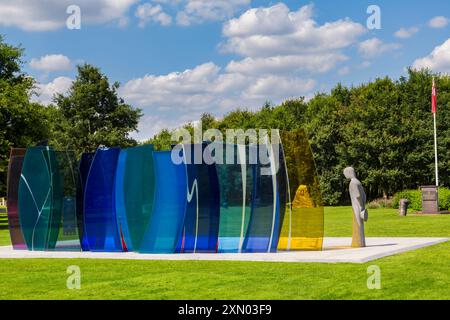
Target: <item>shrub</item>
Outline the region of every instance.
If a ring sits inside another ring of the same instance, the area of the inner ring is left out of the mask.
[[[399,203],[401,199],[405,199],[409,200],[409,208],[416,211],[422,211],[422,195],[420,190],[405,190],[398,193],[394,195],[393,202],[393,208],[399,208]],[[450,210],[450,188],[439,188],[439,204],[440,210]]]
[[[388,208],[392,208],[393,203],[393,199],[391,198],[386,199],[382,198],[378,198],[380,199],[376,199],[368,203],[367,206],[369,209]]]

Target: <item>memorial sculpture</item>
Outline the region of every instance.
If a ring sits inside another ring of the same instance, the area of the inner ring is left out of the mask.
[[[364,222],[367,222],[368,218],[368,212],[365,206],[366,204],[366,195],[363,187],[360,181],[356,178],[356,174],[354,168],[350,167],[344,168],[344,176],[350,181],[349,186],[349,191],[351,202],[353,214],[353,221],[352,242],[351,246],[355,248],[364,247],[366,246],[365,237],[364,226]]]
[[[301,130],[282,133],[280,141],[275,144],[247,145],[228,145],[227,152],[232,152],[232,163],[207,161],[193,163],[188,159],[196,147],[202,153],[216,142],[181,145],[182,162],[174,163],[171,151],[155,151],[150,144],[126,149],[101,147],[94,153],[83,153],[78,163],[73,152],[55,150],[47,145],[11,151],[8,186],[9,222],[14,249],[43,250],[68,250],[114,252],[131,251],[141,253],[260,253],[290,250],[321,250],[323,241],[323,209],[315,164],[306,134]]]

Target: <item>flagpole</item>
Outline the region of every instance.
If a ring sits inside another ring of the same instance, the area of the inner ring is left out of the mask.
[[[435,173],[436,177],[435,179],[436,183],[436,187],[439,187],[439,183],[438,164],[438,159],[437,138],[437,128],[436,123],[437,103],[437,97],[435,81],[434,77],[433,76],[432,89],[432,110],[433,114],[434,134],[434,139],[435,159]]]
[[[436,183],[436,187],[440,186],[439,185],[439,181],[438,164],[438,158],[437,141],[437,137],[436,118],[436,113],[433,113],[434,127],[434,139],[435,157],[435,167]]]

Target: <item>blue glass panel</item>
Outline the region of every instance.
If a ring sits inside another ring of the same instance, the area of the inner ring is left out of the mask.
[[[87,236],[89,247],[91,251],[123,251],[121,240],[117,224],[115,208],[115,181],[116,171],[120,150],[119,148],[103,148],[97,150],[90,169],[86,185],[84,204],[84,209],[85,231]]]
[[[183,233],[184,235],[180,251],[188,253],[197,252],[217,252],[220,208],[219,209],[220,193],[217,172],[215,164],[206,164],[203,160],[202,154],[207,145],[205,144],[199,144],[195,145],[184,145],[184,155],[187,168],[188,194],[185,224]]]
[[[79,171],[79,176],[77,190],[77,213],[78,231],[81,243],[81,247],[83,251],[89,251],[89,246],[87,236],[85,232],[84,219],[84,198],[86,185],[89,172],[95,153],[83,153],[80,160],[78,171]]]
[[[253,188],[252,211],[246,238],[243,247],[243,252],[268,252],[275,251],[278,242],[280,211],[280,202],[278,190],[276,165],[269,148],[264,145],[250,146],[250,152],[257,157],[257,164],[253,165]]]
[[[150,223],[146,231],[140,248],[140,252],[145,253],[174,253],[176,249],[177,243],[181,236],[186,209],[186,192],[187,188],[186,171],[186,166],[183,164],[173,164],[171,157],[171,152],[154,152],[153,156],[156,175],[156,180],[155,201]]]
[[[133,251],[133,247],[128,227],[126,216],[125,200],[124,187],[125,171],[126,161],[128,149],[122,149],[119,155],[116,172],[115,185],[115,202],[116,216],[119,233],[121,237],[122,245],[124,251]]]

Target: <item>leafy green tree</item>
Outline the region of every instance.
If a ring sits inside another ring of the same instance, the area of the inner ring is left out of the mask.
[[[107,77],[97,68],[88,64],[78,66],[78,75],[68,92],[67,95],[57,94],[54,100],[57,108],[61,114],[61,121],[57,128],[57,133],[53,142],[61,147],[74,150],[78,153],[95,151],[98,146],[102,145],[124,147],[134,146],[138,143],[128,135],[137,129],[138,122],[142,115],[141,110],[126,104],[122,98],[118,97],[117,91],[120,86],[117,82],[111,85]]]
[[[10,147],[26,147],[31,146],[41,141],[50,139],[51,133],[53,114],[53,110],[47,108],[36,103],[31,103],[30,98],[33,93],[34,80],[26,75],[21,70],[23,63],[22,59],[23,53],[23,49],[5,43],[0,35],[0,197],[6,194],[6,178]]]

